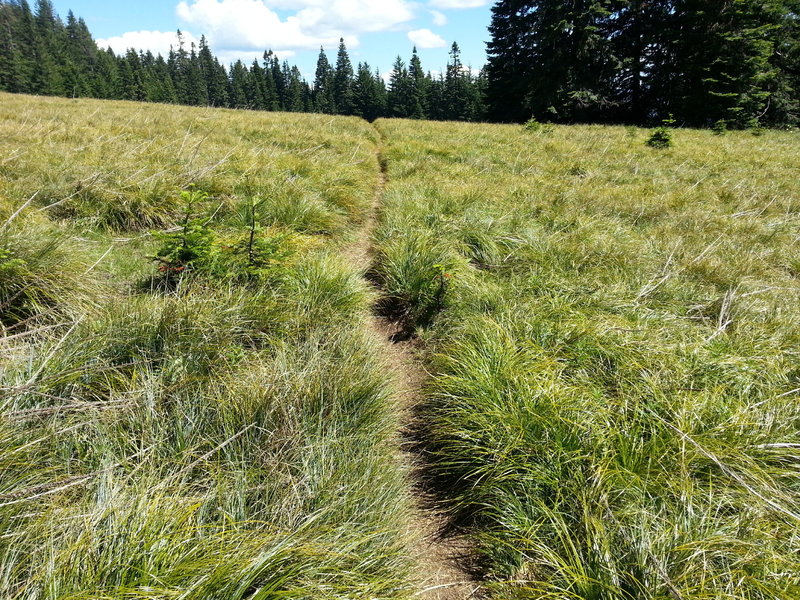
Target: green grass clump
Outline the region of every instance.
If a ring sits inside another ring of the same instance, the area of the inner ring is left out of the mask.
[[[382,223],[377,232],[376,272],[394,273],[397,253],[423,273],[424,256],[461,258],[437,312],[418,332],[430,348],[429,367],[434,376],[423,411],[434,460],[432,470],[459,525],[471,532],[495,598],[579,599],[789,599],[798,596],[800,493],[797,465],[800,318],[796,309],[800,288],[792,263],[800,231],[798,178],[792,176],[797,134],[772,132],[756,139],[742,131],[712,138],[707,132],[682,130],[680,149],[653,154],[639,141],[647,132],[607,127],[555,127],[547,137],[533,138],[519,127],[377,121],[387,140],[388,187]],[[414,252],[394,253],[415,240]]]
[[[42,223],[23,225],[19,222],[7,222],[0,226],[0,327],[7,332],[16,332],[63,318],[80,310],[80,306],[90,301],[90,277],[86,272],[88,265],[73,254],[74,248],[57,230]]]
[[[0,433],[0,597],[9,599],[102,598],[194,599],[315,598],[407,598],[412,592],[408,489],[394,443],[399,412],[377,352],[364,326],[372,297],[357,271],[335,253],[364,217],[378,179],[374,130],[360,120],[63,100],[4,95],[0,104],[0,144],[7,159],[0,168]]]

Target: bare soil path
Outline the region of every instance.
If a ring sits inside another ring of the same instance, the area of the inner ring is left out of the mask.
[[[377,341],[387,369],[392,375],[394,388],[403,416],[403,430],[398,433],[400,455],[408,470],[415,513],[410,524],[410,536],[414,541],[413,552],[417,565],[417,591],[413,596],[422,600],[469,600],[483,598],[482,587],[467,567],[471,562],[471,547],[464,537],[453,533],[448,517],[439,509],[437,500],[426,484],[424,472],[427,461],[424,448],[419,442],[419,406],[423,396],[423,388],[428,375],[418,357],[419,349],[415,340],[403,334],[399,325],[377,314],[372,314],[368,326]],[[372,246],[373,234],[378,224],[381,203],[387,180],[383,158],[379,152],[378,161],[382,168],[371,210],[353,242],[343,249],[343,253],[349,262],[366,274],[372,262]]]

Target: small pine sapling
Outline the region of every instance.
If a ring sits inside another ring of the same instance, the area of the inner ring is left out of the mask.
[[[646,144],[652,148],[663,149],[671,147],[673,144],[671,131],[667,128],[674,124],[675,120],[671,113],[669,117],[662,120],[662,125],[653,130],[650,137],[647,139]]]
[[[163,243],[153,259],[158,263],[158,270],[162,276],[164,282],[170,289],[174,289],[184,274],[190,271],[209,266],[214,247],[214,234],[208,226],[209,218],[195,216],[198,207],[204,205],[208,199],[208,195],[204,192],[192,188],[181,192],[180,196],[185,206],[185,212],[181,228],[174,232],[157,232],[153,236]]]

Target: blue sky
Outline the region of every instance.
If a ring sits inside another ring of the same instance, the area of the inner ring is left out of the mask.
[[[110,2],[106,0],[54,0],[53,5],[63,18],[70,8],[76,16],[84,18],[96,39],[122,53],[128,46],[166,54],[171,43],[175,43],[175,30],[180,28],[188,40],[198,40],[201,34],[205,34],[213,51],[227,64],[239,58],[249,62],[269,47],[299,67],[306,77],[312,79],[320,45],[324,46],[330,60],[334,61],[339,38],[344,37],[353,65],[362,60],[388,74],[397,54],[407,61],[416,43],[425,70],[439,72],[446,65],[451,43],[457,41],[462,51],[462,61],[477,70],[485,64],[491,0],[140,0],[136,2]]]

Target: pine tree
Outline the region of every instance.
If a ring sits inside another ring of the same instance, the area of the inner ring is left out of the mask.
[[[286,110],[292,112],[300,112],[307,110],[313,106],[312,101],[311,94],[302,78],[300,71],[296,66],[290,67],[287,61],[284,61],[282,69],[287,83],[286,98]]]
[[[209,101],[205,78],[204,78],[200,61],[195,44],[192,41],[190,52],[184,64],[186,85],[186,96],[185,103],[191,105],[200,106],[204,106],[208,105]]]
[[[273,74],[271,52],[265,52],[263,56],[264,65],[262,70],[263,84],[263,92],[265,105],[264,109],[270,111],[275,111],[280,109],[280,101],[275,80]]]
[[[187,80],[187,68],[189,59],[188,52],[186,51],[184,39],[181,31],[178,29],[176,33],[178,42],[178,46],[177,50],[171,46],[167,62],[178,102],[181,104],[189,104],[189,83]]]
[[[770,102],[762,122],[775,126],[800,126],[800,0],[785,0],[779,3],[781,14],[775,36],[775,49],[770,63],[778,70],[770,88],[771,92]]]
[[[619,65],[611,43],[603,34],[603,29],[612,15],[609,2],[604,0],[575,0],[568,2],[553,0],[539,0],[531,2],[503,0],[494,7],[491,28],[492,40],[489,44],[488,88],[491,116],[501,118],[504,112],[510,119],[518,120],[533,115],[539,118],[565,121],[597,119],[614,107],[613,84]]]
[[[23,20],[27,18],[32,22],[32,17],[28,5],[0,3],[0,89],[11,92],[22,93],[30,91],[31,69],[32,65],[28,57],[33,53],[32,40],[23,38]],[[27,15],[23,14],[27,10]]]
[[[534,84],[533,80],[536,60],[532,34],[536,20],[533,3],[519,0],[502,0],[491,7],[492,16],[489,28],[491,39],[487,44],[488,61],[487,66],[488,89],[487,94],[490,118],[497,121],[523,121],[530,117],[533,109],[530,94]]]
[[[411,82],[408,71],[401,57],[397,56],[390,76],[387,100],[387,112],[388,116],[403,118],[411,117],[412,107],[411,93],[412,95]]]
[[[142,101],[146,99],[146,95],[143,83],[143,71],[140,58],[135,50],[129,49],[124,57],[120,59],[120,75],[118,93],[121,99],[136,101]]]
[[[209,47],[205,36],[201,36],[198,54],[198,60],[200,73],[205,86],[207,97],[207,104],[214,106],[227,106],[227,96],[228,78],[224,68],[213,55]]]
[[[56,15],[51,0],[37,0],[34,24],[34,48],[35,66],[33,70],[32,85],[32,92],[47,95],[64,95],[66,91],[60,67],[62,61],[61,50],[65,47],[66,37],[63,24]]]
[[[769,104],[770,88],[779,73],[771,62],[775,49],[775,36],[781,25],[783,4],[748,0],[724,0],[712,7],[702,0],[680,0],[675,3],[672,16],[675,22],[673,30],[680,31],[680,36],[673,36],[671,44],[674,49],[675,63],[669,66],[672,73],[682,84],[676,91],[672,100],[673,111],[685,124],[707,126],[720,119],[736,126],[744,126],[765,113]]]
[[[247,79],[246,90],[248,101],[248,106],[255,110],[266,110],[267,104],[264,92],[264,72],[257,60],[254,60],[250,68]]]
[[[65,89],[74,97],[79,96],[90,96],[95,95],[94,82],[98,51],[95,43],[83,19],[76,19],[71,10],[67,14],[64,74]]]
[[[230,86],[229,91],[230,107],[238,109],[244,109],[249,108],[247,94],[248,70],[241,60],[237,60],[231,68],[230,73]]]
[[[333,100],[338,114],[350,115],[353,114],[353,93],[352,88],[354,75],[352,65],[345,46],[343,38],[340,38],[336,65],[333,80]]]
[[[445,82],[444,75],[440,73],[435,79],[429,71],[426,76],[426,83],[425,87],[426,93],[426,105],[428,105],[427,118],[434,120],[445,120],[448,116],[448,112],[445,99]]]
[[[414,45],[412,52],[412,56],[409,62],[408,72],[410,81],[409,110],[409,117],[416,119],[421,119],[425,117],[426,111],[426,103],[425,99],[426,93],[425,87],[426,81],[420,58],[417,53],[417,49]]]
[[[366,63],[359,63],[355,80],[353,84],[353,113],[371,122],[383,115],[386,107],[386,97],[385,88],[379,74],[373,75],[370,66]]]
[[[272,51],[268,51],[264,56],[265,62],[269,64],[269,70],[271,74],[275,89],[277,101],[277,105],[276,110],[286,110],[287,100],[287,90],[288,82],[284,76],[279,59]]]
[[[460,56],[460,49],[457,43],[453,42],[449,55],[450,59],[447,66],[445,80],[444,98],[445,102],[446,119],[451,120],[467,120],[469,108],[468,103],[469,98],[468,91],[468,82]]]
[[[334,74],[323,48],[320,48],[320,52],[317,63],[313,91],[313,98],[315,110],[322,113],[334,114],[336,110],[335,102],[333,94],[333,86]],[[293,97],[289,102],[294,105],[296,100]],[[286,110],[294,110],[290,108]]]

